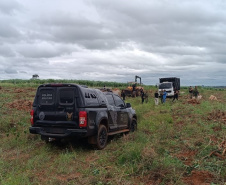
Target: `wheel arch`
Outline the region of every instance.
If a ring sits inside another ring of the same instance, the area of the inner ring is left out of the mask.
[[[104,125],[107,129],[107,131],[109,131],[108,120],[107,118],[102,118],[104,119],[101,119],[98,125],[98,129],[100,125]]]
[[[108,121],[108,115],[106,111],[102,111],[98,112],[98,113],[96,117],[96,129],[98,130],[100,124],[101,126],[101,124],[106,126],[108,132],[109,128],[108,124],[109,126]]]
[[[135,119],[137,122],[137,116],[135,115],[133,115],[132,119]]]

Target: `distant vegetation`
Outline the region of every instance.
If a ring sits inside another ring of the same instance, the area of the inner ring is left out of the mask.
[[[81,80],[65,80],[43,79],[44,80],[38,79],[25,80],[17,79],[12,79],[10,80],[0,80],[0,83],[5,84],[11,84],[25,86],[35,87],[42,84],[51,83],[75,83],[81,85],[86,85],[90,87],[103,87],[104,85],[110,87],[123,87],[127,86],[127,83],[112,82],[104,81],[99,81]]]
[[[7,86],[11,84],[18,86],[25,87],[36,87],[42,84],[53,83],[73,83],[81,85],[86,85],[89,87],[104,87],[104,84],[106,87],[119,88],[121,89],[126,87],[130,85],[129,84],[125,82],[126,83],[114,82],[104,81],[78,80],[71,80],[61,79],[57,80],[53,79],[32,79],[28,80],[16,79],[12,79],[8,80],[0,80],[1,85],[7,85]],[[226,88],[226,86],[199,86],[199,89],[207,89],[212,90],[210,89],[221,90],[225,90]],[[151,88],[157,86],[155,85],[142,85],[147,87],[145,88]],[[190,87],[188,86],[182,86],[182,89],[187,89]]]

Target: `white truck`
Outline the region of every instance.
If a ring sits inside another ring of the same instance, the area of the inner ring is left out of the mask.
[[[159,78],[158,90],[159,94],[160,95],[161,95],[161,91],[162,91],[166,90],[167,94],[167,97],[173,97],[174,95],[174,91],[176,90],[180,90],[180,78],[174,77],[169,77],[165,78]]]

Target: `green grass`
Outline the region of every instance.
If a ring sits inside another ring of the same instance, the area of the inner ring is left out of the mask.
[[[145,86],[145,90],[149,90],[149,102],[141,105],[141,98],[126,98],[126,102],[130,102],[135,109],[138,117],[138,131],[125,135],[118,135],[112,138],[105,149],[100,151],[94,150],[83,140],[71,141],[58,144],[47,144],[41,140],[39,136],[35,135],[31,135],[28,131],[30,118],[29,111],[19,110],[7,106],[12,102],[25,99],[32,101],[35,94],[36,86],[45,81],[25,81],[14,80],[10,81],[1,81],[0,108],[0,184],[101,184],[186,184],[185,178],[192,178],[192,174],[197,171],[211,176],[210,183],[217,184],[224,184],[226,176],[226,169],[224,160],[215,155],[209,155],[216,150],[221,155],[224,149],[219,149],[219,145],[225,140],[225,122],[220,118],[215,117],[208,120],[208,116],[214,116],[218,111],[226,113],[226,95],[225,90],[207,89],[203,88],[201,91],[203,98],[199,104],[189,104],[187,97],[187,88],[181,89],[186,93],[180,95],[179,101],[171,103],[172,99],[167,99],[166,103],[155,106],[153,96],[156,88],[149,86]],[[211,101],[207,98],[212,94],[217,96],[220,101]],[[25,90],[20,93],[16,93],[18,89]],[[121,86],[115,86],[111,84],[111,87],[115,87],[124,88]],[[48,79],[47,83],[56,82]],[[95,86],[99,86],[96,82]]]

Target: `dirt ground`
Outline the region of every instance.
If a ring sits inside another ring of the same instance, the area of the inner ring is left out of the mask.
[[[32,108],[33,101],[35,94],[36,89],[34,88],[6,88],[2,87],[1,90],[3,92],[12,93],[13,95],[12,99],[13,101],[6,104],[6,108],[7,107],[10,109],[17,109],[17,110],[29,112]]]
[[[191,175],[189,177],[185,177],[183,178],[183,182],[188,185],[210,185],[213,180],[214,180],[214,176],[209,172],[205,171],[192,171]]]
[[[15,108],[15,109],[28,112],[31,111],[32,107],[32,104],[33,102],[29,100],[16,100],[12,102],[7,104],[6,106],[9,108]]]

